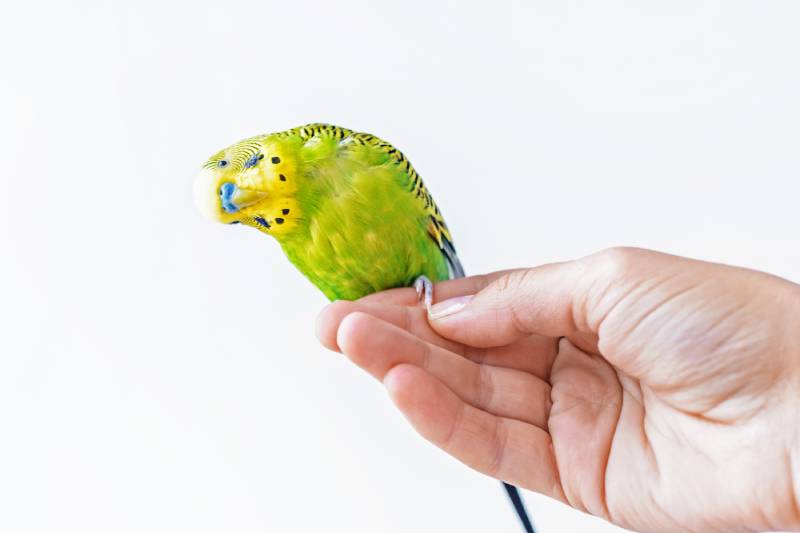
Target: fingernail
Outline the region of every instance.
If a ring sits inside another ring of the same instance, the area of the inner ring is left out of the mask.
[[[429,314],[429,320],[435,320],[455,314],[464,308],[473,297],[473,295],[466,295],[448,299],[432,305]]]

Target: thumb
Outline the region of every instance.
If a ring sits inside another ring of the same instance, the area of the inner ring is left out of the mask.
[[[429,316],[430,325],[442,336],[470,346],[489,347],[506,345],[522,337],[537,334],[554,337],[569,336],[589,329],[581,310],[581,303],[585,300],[584,289],[587,271],[584,260],[573,261],[507,272],[502,274],[473,295],[460,296],[439,302],[432,306]]]
[[[483,347],[504,346],[522,337],[536,334],[551,337],[567,337],[579,345],[585,345],[588,339],[598,339],[600,326],[620,303],[631,302],[629,296],[639,288],[657,287],[661,281],[687,269],[689,264],[701,263],[648,250],[633,248],[611,248],[577,260],[508,272],[482,278],[490,281],[474,293],[442,301],[432,306],[429,320],[431,327],[444,337],[470,346]],[[625,309],[617,309],[616,317],[621,314],[633,319]],[[643,297],[639,303],[649,303],[649,299]],[[657,301],[660,296],[655,294],[650,296]],[[639,310],[646,315],[647,306]]]

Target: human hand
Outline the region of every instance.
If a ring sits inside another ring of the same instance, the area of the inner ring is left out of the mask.
[[[353,302],[334,302],[321,313],[317,333],[323,345],[346,354],[351,360],[384,383],[393,401],[421,435],[468,465],[488,475],[549,496],[627,528],[646,531],[744,531],[800,529],[800,286],[754,271],[686,259],[638,249],[612,249],[575,261],[437,283],[434,294],[438,302],[428,318],[410,288],[387,291]]]

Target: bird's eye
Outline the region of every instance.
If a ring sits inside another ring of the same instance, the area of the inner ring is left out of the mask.
[[[217,165],[221,168],[226,166],[228,165],[228,161],[226,160],[220,160]]]

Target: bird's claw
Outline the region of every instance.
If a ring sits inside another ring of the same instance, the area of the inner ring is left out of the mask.
[[[430,313],[433,297],[433,284],[430,279],[423,275],[420,275],[414,282],[414,287],[417,293],[418,301],[424,303],[426,310]]]

